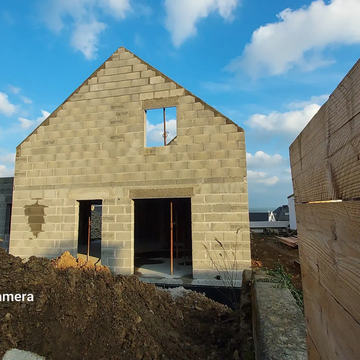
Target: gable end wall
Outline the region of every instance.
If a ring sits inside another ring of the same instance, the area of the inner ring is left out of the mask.
[[[163,189],[175,189],[180,194],[183,188],[191,188],[193,258],[194,277],[205,277],[212,267],[212,262],[203,245],[207,246],[216,256],[219,251],[214,238],[224,242],[228,249],[236,248],[236,260],[238,268],[242,269],[250,266],[250,252],[245,141],[243,130],[235,124],[186,90],[123,48],[120,48],[17,148],[10,253],[24,257],[37,256],[56,257],[66,250],[76,255],[77,243],[79,200],[103,199],[102,264],[107,265],[117,273],[133,274],[134,239],[134,222],[132,192],[141,189],[149,191]],[[177,106],[177,140],[165,147],[145,147],[145,108]],[[39,213],[31,216],[27,210],[31,205]]]

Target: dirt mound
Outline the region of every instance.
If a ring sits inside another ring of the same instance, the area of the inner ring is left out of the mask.
[[[53,261],[43,258],[32,257],[25,263],[20,259],[7,254],[0,248],[0,294],[33,294],[34,302],[25,300],[12,302],[0,301],[0,359],[8,348],[17,348],[30,351],[54,360],[81,359],[111,360],[116,359],[137,360],[176,359],[225,359],[238,358],[237,351],[240,347],[240,324],[237,314],[226,307],[213,301],[198,293],[192,292],[185,296],[173,300],[170,294],[158,290],[154,285],[142,283],[134,276],[113,276],[105,266],[95,266],[84,261],[75,259],[68,253]]]

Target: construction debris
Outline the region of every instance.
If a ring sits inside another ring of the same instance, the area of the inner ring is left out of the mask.
[[[298,238],[293,236],[285,237],[283,237],[277,236],[278,240],[284,244],[289,246],[293,248],[298,248]]]

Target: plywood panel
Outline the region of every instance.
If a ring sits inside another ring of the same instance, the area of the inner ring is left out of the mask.
[[[357,114],[328,138],[324,141],[318,144],[311,152],[306,154],[301,160],[292,166],[292,172],[294,191],[296,198],[296,202],[320,201],[338,199],[348,199],[355,198],[360,196],[360,182],[358,181],[360,174],[360,114]]]
[[[290,152],[292,155],[290,161],[291,167],[297,162],[302,160],[305,155],[309,153],[317,146],[321,143],[324,142],[327,136],[326,130],[327,118],[327,103],[325,103],[318,112],[307,125],[293,143],[290,147]]]
[[[360,353],[360,298],[360,201],[318,204],[306,204],[296,205],[300,258],[302,271],[306,322],[309,335],[308,342],[309,359],[313,360],[352,359],[358,358],[354,355]]]
[[[312,360],[322,360],[318,351],[312,339],[308,333],[307,336],[307,342],[308,354],[308,358]]]
[[[316,266],[309,265],[312,261],[303,257],[301,260],[304,294],[305,316],[308,333],[317,351],[313,349],[309,348],[309,360],[315,360],[320,358],[322,360],[337,360],[358,359],[360,352],[360,343],[359,339],[360,331],[360,325],[322,286],[319,282],[316,271]]]
[[[360,59],[353,67],[329,97],[328,106],[329,131],[329,135],[333,134],[356,114],[360,111]]]
[[[290,147],[290,151],[293,155],[291,159],[291,166],[302,159],[302,157],[314,149],[320,142],[334,133],[357,114],[359,113],[360,109],[360,59],[344,78],[338,86],[329,97],[328,101],[326,102],[298,136]]]
[[[306,255],[317,267],[318,278],[321,285],[360,323],[360,204],[359,200],[353,202],[349,202],[318,204],[310,204],[296,205],[296,212],[298,223],[298,230],[300,253]]]
[[[360,174],[360,59],[331,95],[329,99],[321,108],[290,147],[290,159],[295,197],[296,202],[321,201],[335,199],[348,199],[360,196],[360,188],[357,179]]]

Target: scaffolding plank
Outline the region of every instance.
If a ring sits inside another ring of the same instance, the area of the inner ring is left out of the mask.
[[[277,236],[278,240],[284,244],[289,246],[293,248],[297,248],[298,246],[298,239],[294,237],[283,237]]]

